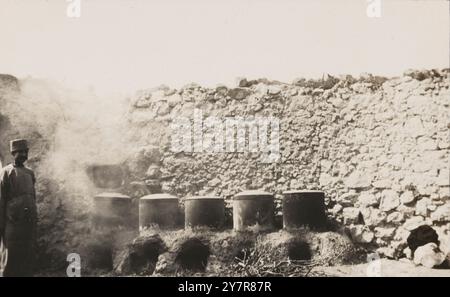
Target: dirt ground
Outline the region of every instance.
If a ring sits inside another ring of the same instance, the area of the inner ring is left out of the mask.
[[[450,277],[450,269],[432,269],[421,266],[416,266],[408,260],[402,260],[398,261],[386,259],[381,259],[379,263],[379,276],[386,277]],[[328,276],[347,277],[364,277],[368,276],[368,271],[375,271],[370,268],[368,262],[363,264],[334,266],[326,267],[315,267],[313,271],[318,271],[322,272]]]

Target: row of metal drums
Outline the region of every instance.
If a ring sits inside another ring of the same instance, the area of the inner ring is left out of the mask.
[[[284,191],[282,200],[283,228],[288,229],[294,229],[304,226],[312,228],[322,228],[326,222],[324,192],[320,191]],[[262,191],[253,190],[241,192],[234,196],[232,201],[233,217],[233,229],[240,231],[246,230],[256,225],[268,229],[273,228],[275,216],[275,205],[274,194]],[[180,212],[180,206],[178,197],[167,194],[153,194],[139,198],[139,229],[156,226],[166,229],[176,228],[179,224]],[[184,199],[184,222],[185,228],[204,227],[219,229],[224,227],[225,221],[225,202],[223,198],[212,196],[192,196]],[[132,205],[130,197],[115,193],[104,193],[94,197],[94,219],[97,224],[104,225],[125,225],[132,215]]]

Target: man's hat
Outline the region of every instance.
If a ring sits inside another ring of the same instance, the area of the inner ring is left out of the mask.
[[[27,140],[23,139],[15,139],[10,141],[10,151],[13,152],[20,150],[28,150],[28,147]]]

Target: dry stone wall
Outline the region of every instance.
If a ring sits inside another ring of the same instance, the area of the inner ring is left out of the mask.
[[[387,79],[366,74],[357,79],[347,76],[337,78],[329,76],[317,81],[300,79],[288,84],[264,80],[248,81],[242,78],[234,89],[221,86],[211,89],[192,84],[177,91],[165,86],[140,92],[132,100],[128,118],[130,126],[129,135],[131,142],[137,144],[136,154],[131,158],[130,167],[136,179],[135,184],[161,184],[162,190],[182,197],[212,193],[229,199],[243,189],[262,189],[276,194],[279,212],[282,191],[293,189],[320,189],[326,192],[329,217],[346,230],[353,240],[377,251],[388,258],[404,256],[408,232],[423,224],[435,226],[442,239],[449,236],[450,225],[449,134],[449,69],[423,71],[408,71],[401,77]],[[214,116],[221,118],[232,117],[277,117],[280,122],[280,139],[281,157],[278,162],[264,164],[259,161],[260,153],[188,153],[175,153],[171,151],[171,123],[181,117],[193,118],[195,109],[202,111],[203,118]],[[146,172],[146,166],[160,166],[160,172]]]

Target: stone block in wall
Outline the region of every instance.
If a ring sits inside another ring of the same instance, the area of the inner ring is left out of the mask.
[[[401,226],[396,229],[393,239],[395,240],[395,241],[407,243],[407,238],[408,238],[410,234],[410,230],[407,229],[403,226]]]
[[[359,223],[360,219],[360,211],[358,208],[350,207],[346,207],[348,208],[344,208],[342,212],[344,221],[344,224],[351,224],[355,223],[355,224]]]
[[[376,226],[380,224],[386,220],[387,214],[384,212],[378,209],[371,207],[367,207],[365,208],[361,208],[361,213],[363,217],[364,223],[365,225],[370,227],[372,226]]]
[[[250,95],[250,91],[248,89],[244,88],[233,88],[228,91],[228,96],[236,100],[242,100],[246,98],[246,97]]]
[[[272,85],[268,87],[268,94],[271,95],[276,95],[280,94],[282,90],[280,86],[274,85]]]
[[[375,236],[376,238],[389,239],[393,237],[395,233],[396,229],[395,227],[375,227],[374,232],[375,230]]]
[[[450,147],[450,143],[447,139],[443,139],[438,141],[438,148],[442,150],[447,149],[449,149]]]
[[[389,211],[394,209],[398,206],[400,205],[400,200],[398,195],[396,191],[390,190],[383,190],[381,194],[381,196],[380,209],[384,211]]]
[[[450,222],[450,202],[448,202],[438,207],[437,208],[431,215],[431,219],[436,222]]]
[[[330,175],[325,173],[321,173],[319,179],[319,184],[322,186],[334,186],[340,180],[338,177],[334,177]]]
[[[384,179],[382,180],[374,181],[372,185],[376,188],[381,189],[387,189],[391,188],[392,184],[392,180],[390,179]]]
[[[331,208],[330,212],[335,215],[339,213],[340,213],[343,208],[343,206],[339,204],[336,204],[332,207],[334,208]]]
[[[431,203],[431,199],[425,197],[421,199],[416,203],[416,207],[415,214],[418,215],[425,217],[428,215],[428,206],[430,206],[432,202]]]
[[[166,98],[167,102],[170,107],[174,107],[182,103],[182,97],[177,93],[175,93],[167,97]]]
[[[369,192],[362,192],[359,196],[357,202],[358,205],[362,207],[372,206],[376,206],[379,205],[379,199],[373,194]]]
[[[445,170],[440,170],[439,174],[437,178],[437,185],[442,186],[450,186],[450,174],[449,169],[443,169]]]
[[[419,137],[417,140],[417,150],[420,151],[429,151],[436,150],[437,148],[437,144],[436,140],[426,136],[422,136],[424,137]]]
[[[416,138],[420,136],[426,135],[426,131],[423,125],[422,120],[419,116],[413,116],[415,117],[408,118],[404,123],[403,130],[400,132],[403,132],[403,136],[405,137],[409,137]]]
[[[411,231],[417,228],[422,225],[426,225],[430,224],[426,221],[425,221],[424,217],[420,216],[415,216],[406,220],[403,226],[405,229]]]
[[[396,211],[398,211],[402,213],[407,217],[412,216],[415,214],[415,206],[412,206],[400,204],[396,209]]]
[[[392,141],[390,147],[390,152],[394,154],[402,154],[404,158],[403,165],[402,167],[407,167],[408,163],[408,159],[409,155],[405,155],[405,151],[410,151],[415,149],[416,145],[416,143],[415,138],[412,138],[408,136],[405,136],[405,134],[401,132],[395,133],[398,134],[395,138],[390,141]],[[398,131],[402,131],[403,130],[403,126],[395,129],[398,129]]]
[[[449,228],[448,234],[440,233],[439,236],[440,245],[439,247],[442,252],[447,256],[448,261],[450,261],[450,230]]]
[[[407,98],[406,103],[409,110],[415,115],[420,115],[424,113],[427,109],[430,104],[430,101],[428,97],[424,96],[423,96],[414,95]]]
[[[448,199],[450,198],[450,187],[440,187],[438,191],[438,195],[441,200]]]
[[[395,211],[387,215],[386,222],[389,223],[399,223],[403,221],[404,221],[404,214],[402,212],[398,211]]]
[[[417,192],[420,196],[431,196],[435,193],[437,193],[438,189],[436,186],[432,185],[427,185],[425,181],[423,184],[418,184],[416,188]],[[424,181],[426,178],[424,174],[424,176]]]
[[[345,181],[345,185],[349,188],[358,189],[367,188],[371,186],[372,178],[374,177],[370,174],[362,171],[355,171],[350,174],[350,175]]]
[[[424,151],[419,153],[413,161],[412,168],[414,172],[422,173],[427,172],[433,170],[438,170],[443,171],[442,169],[447,167],[448,171],[448,156],[446,151],[442,150],[434,150],[432,151]],[[436,174],[430,172],[429,175],[431,176]],[[437,181],[433,180],[433,184]]]
[[[356,192],[352,191],[348,192],[338,196],[338,198],[336,199],[338,203],[344,206],[353,206],[357,200],[358,195]]]
[[[374,233],[370,231],[370,230],[367,226],[361,225],[352,225],[348,227],[352,240],[358,243],[370,243],[373,241],[374,237]]]
[[[415,196],[413,191],[412,191],[406,190],[408,191],[403,192],[400,197],[400,200],[402,204],[409,204],[415,201]]]
[[[393,169],[397,170],[402,168],[404,164],[404,158],[402,154],[393,154],[388,160],[388,165],[389,163],[392,167],[393,165]]]
[[[162,116],[166,115],[170,113],[170,107],[168,103],[166,102],[160,102],[156,107],[158,116]]]

